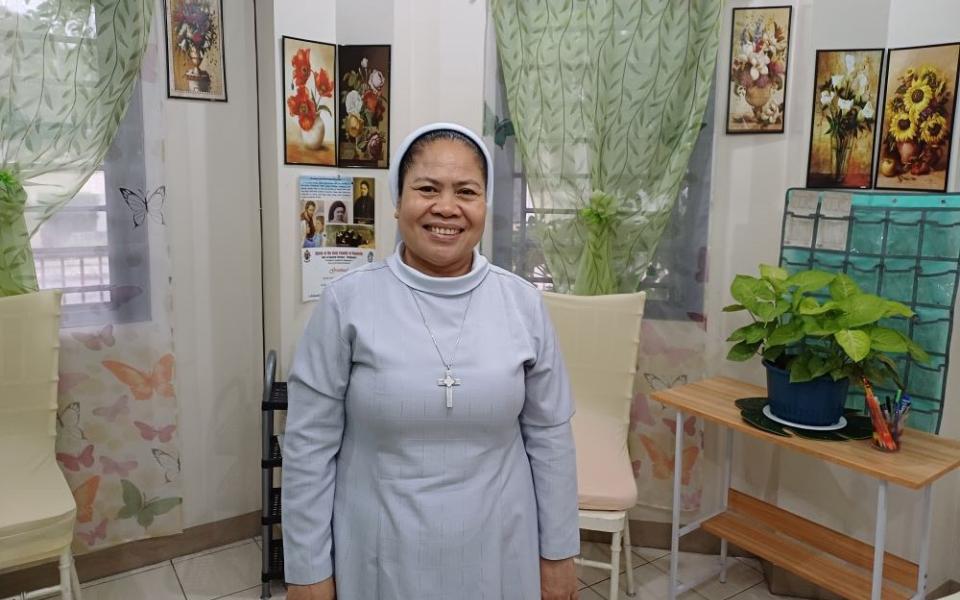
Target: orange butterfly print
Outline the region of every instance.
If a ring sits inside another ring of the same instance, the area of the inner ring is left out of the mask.
[[[85,481],[72,491],[77,505],[77,521],[80,523],[87,523],[91,521],[93,517],[93,504],[96,498],[101,478],[99,475],[95,475]]]
[[[175,361],[172,354],[166,354],[158,360],[150,373],[145,373],[123,362],[111,360],[102,360],[102,365],[112,373],[116,378],[127,386],[135,399],[140,400],[149,400],[155,393],[167,398],[174,398],[174,388],[172,382],[174,374]]]
[[[87,348],[94,351],[98,351],[106,347],[111,347],[115,345],[115,339],[113,335],[113,324],[108,324],[102,328],[98,333],[71,333],[72,337],[83,344]]]
[[[96,527],[86,532],[80,531],[76,531],[76,536],[84,542],[89,547],[94,546],[98,540],[104,540],[106,537],[106,532],[108,520],[104,518]]]
[[[56,458],[67,470],[75,472],[84,467],[90,468],[94,462],[93,452],[94,448],[92,444],[86,446],[80,454],[76,455],[58,452],[56,454]]]
[[[159,429],[140,421],[133,421],[134,425],[138,428],[143,439],[151,441],[157,438],[160,442],[165,443],[169,442],[172,438],[173,433],[176,429],[176,425],[168,425]]]
[[[653,439],[642,433],[639,438],[652,463],[654,479],[667,479],[673,477],[673,467],[674,459],[673,452],[664,452]],[[694,445],[683,450],[683,467],[681,479],[683,485],[689,484],[694,466],[699,456],[700,449]]]
[[[695,435],[696,431],[696,416],[689,416],[684,421],[683,430],[686,435],[691,436]],[[676,434],[676,418],[663,418],[661,422],[670,429],[673,434]]]

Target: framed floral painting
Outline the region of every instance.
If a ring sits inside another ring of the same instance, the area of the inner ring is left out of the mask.
[[[954,127],[958,73],[960,66],[960,44],[950,44],[894,49],[888,52],[885,101],[881,129],[882,137],[874,182],[877,189],[889,189],[946,192],[947,188],[952,134]]]
[[[339,134],[339,167],[389,168],[389,159],[390,45],[356,45],[339,47],[339,72],[338,76],[340,111]]]
[[[336,45],[284,36],[282,40],[282,59],[284,114],[284,164],[326,166],[336,166],[336,127],[334,95],[335,91]]]
[[[869,188],[871,184],[878,106],[883,49],[857,49],[853,50],[818,50],[816,54],[811,133],[809,148],[806,184],[807,188]]]
[[[785,109],[792,7],[788,6],[757,8],[733,8],[726,132],[730,134],[783,133]]]
[[[224,55],[224,39],[221,0],[164,0],[168,93],[168,97],[212,101],[227,101]]]

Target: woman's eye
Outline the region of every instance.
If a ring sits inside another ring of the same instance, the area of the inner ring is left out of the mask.
[[[422,186],[417,188],[416,189],[416,190],[422,193],[435,193],[437,189],[432,186]]]
[[[468,188],[464,188],[464,189],[459,190],[458,194],[463,195],[469,196],[473,196],[476,195],[476,191],[472,189]]]

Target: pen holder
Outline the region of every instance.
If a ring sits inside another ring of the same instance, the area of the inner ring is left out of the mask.
[[[884,415],[880,415],[879,418],[885,429],[878,427],[878,422],[874,419],[874,430],[871,439],[873,447],[884,452],[896,452],[900,450],[901,444],[901,437],[903,429],[902,424],[903,419],[899,419],[899,423],[895,421],[887,419]]]

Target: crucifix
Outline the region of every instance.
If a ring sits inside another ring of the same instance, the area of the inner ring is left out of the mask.
[[[453,387],[461,385],[461,379],[453,377],[451,369],[448,368],[444,378],[438,379],[437,384],[440,387],[445,387],[446,401],[446,407],[451,410],[453,406]]]

